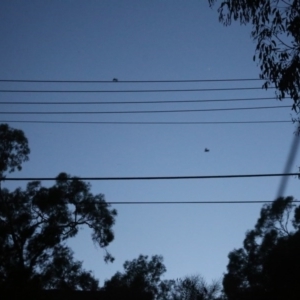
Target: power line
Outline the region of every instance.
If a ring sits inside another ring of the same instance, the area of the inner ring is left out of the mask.
[[[92,101],[84,102],[86,101],[66,102],[45,102],[23,101],[25,102],[19,101],[0,101],[0,105],[100,105],[107,104],[111,105],[118,104],[147,104],[170,103],[191,103],[214,102],[233,102],[246,101],[277,100],[273,97],[263,97],[261,98],[248,98],[220,99],[186,100],[163,100],[141,101]]]
[[[222,82],[255,81],[262,81],[262,79],[256,78],[248,78],[243,79],[194,79],[188,80],[190,79],[182,80],[44,80],[22,79],[0,79],[0,82],[23,83],[114,83],[112,84],[121,83],[177,83],[210,82]]]
[[[267,173],[265,174],[249,174],[227,175],[209,175],[187,176],[156,176],[134,177],[77,177],[62,179],[64,181],[70,181],[75,179],[93,181],[123,181],[146,180],[180,180],[203,179],[222,179],[243,178],[270,177],[293,176],[299,176],[300,173]],[[0,177],[0,181],[51,181],[58,179],[55,177],[29,177],[25,178],[11,177],[10,178]]]
[[[1,93],[141,93],[162,92],[202,92],[221,91],[225,91],[246,90],[261,90],[264,88],[260,87],[243,87],[239,88],[219,88],[197,89],[162,89],[140,90],[0,90]],[[267,89],[275,89],[275,87],[270,87]]]
[[[184,204],[257,204],[268,203],[272,203],[275,201],[269,200],[262,200],[254,201],[248,200],[250,201],[146,201],[144,202],[140,201],[134,202],[136,201],[126,201],[122,202],[118,201],[119,202],[111,201],[105,203],[105,204],[118,205],[161,205],[165,204],[169,205]],[[293,202],[299,203],[300,201],[298,200],[293,200]]]
[[[134,122],[130,121],[130,122],[108,121],[52,121],[20,121],[12,120],[14,121],[6,120],[4,121],[0,121],[1,122],[6,123],[4,122],[13,123],[26,123],[49,124],[96,124],[103,125],[107,124],[118,125],[210,125],[233,124],[265,124],[288,123],[292,123],[292,121],[277,120],[275,121],[269,120],[271,121],[227,121],[221,122],[223,121],[211,122],[156,122]]]
[[[288,105],[284,106],[280,105],[281,106],[272,106],[254,107],[250,107],[228,108],[205,109],[193,109],[183,110],[185,109],[177,110],[154,110],[132,111],[76,111],[70,112],[72,111],[62,112],[52,112],[54,111],[48,112],[15,112],[17,111],[11,112],[0,112],[0,114],[9,115],[13,114],[16,115],[52,115],[81,114],[137,114],[160,113],[179,113],[202,112],[225,111],[236,111],[247,110],[270,109],[275,109],[286,108],[291,107]]]

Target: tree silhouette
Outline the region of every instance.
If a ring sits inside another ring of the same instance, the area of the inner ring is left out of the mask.
[[[82,269],[82,263],[73,260],[73,251],[64,243],[70,238],[75,237],[81,227],[85,226],[90,228],[93,241],[106,251],[104,259],[108,261],[113,261],[113,257],[105,250],[114,237],[112,227],[115,221],[116,211],[107,204],[103,194],[93,195],[90,190],[90,185],[75,177],[71,177],[65,173],[60,173],[56,179],[56,183],[51,187],[43,187],[39,181],[30,182],[25,190],[19,188],[12,192],[5,189],[0,190],[0,289],[13,289],[21,291],[33,289],[72,289],[93,290],[98,289],[98,282],[91,273]],[[22,131],[19,131],[0,125],[1,138],[0,145],[1,171],[12,171],[16,168],[21,170],[21,163],[28,159],[27,155],[29,151],[27,140]]]
[[[28,145],[28,141],[23,132],[23,131],[11,128],[6,124],[0,124],[0,177],[3,177],[6,171],[11,172],[15,171],[15,169],[20,170],[22,169],[21,163],[28,160],[28,156],[30,152],[29,146]]]
[[[161,298],[164,300],[215,300],[220,299],[221,294],[220,296],[221,286],[218,281],[214,281],[210,284],[207,284],[203,277],[199,275],[190,275],[192,276],[187,276],[181,279],[173,280],[169,281],[169,288],[167,296]]]
[[[262,208],[260,216],[253,230],[247,231],[243,248],[237,249],[233,251],[229,254],[229,263],[223,281],[224,292],[229,300],[240,300],[261,299],[265,300],[278,299],[290,299],[288,300],[300,299],[300,275],[299,271],[300,267],[300,206],[296,206],[293,197],[281,198],[276,199],[271,205],[266,205]]]
[[[135,299],[158,300],[221,300],[220,296],[221,286],[217,280],[208,285],[200,275],[188,276],[182,279],[172,280],[162,280],[161,277],[166,270],[164,265],[162,256],[155,255],[150,258],[141,254],[138,258],[124,263],[124,273],[117,272],[110,280],[106,281],[102,290],[104,291],[106,296],[108,296],[112,299]]]
[[[138,258],[131,261],[126,261],[123,266],[124,266],[124,273],[117,272],[110,280],[106,281],[103,290],[108,294],[112,295],[113,299],[121,299],[116,296],[121,295],[130,295],[130,299],[144,299],[146,300],[157,299],[159,292],[161,280],[161,276],[166,270],[164,265],[162,256],[155,255],[151,257],[151,259],[144,255],[140,255]]]
[[[246,24],[250,23],[252,27],[251,35],[257,44],[255,54],[253,60],[257,59],[260,66],[260,78],[265,79],[264,87],[267,88],[273,83],[278,91],[277,95],[280,100],[285,98],[286,94],[290,95],[294,102],[293,109],[300,108],[299,96],[300,83],[300,0],[294,0],[222,0],[218,10],[220,22],[227,26],[233,21],[239,20],[241,24]],[[208,0],[210,5],[216,4],[217,0]]]

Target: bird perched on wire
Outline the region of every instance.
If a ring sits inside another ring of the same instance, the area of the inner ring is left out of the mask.
[[[205,148],[204,152],[209,152],[210,150],[211,149]]]
[[[113,78],[113,82],[118,82],[118,79],[117,78]]]

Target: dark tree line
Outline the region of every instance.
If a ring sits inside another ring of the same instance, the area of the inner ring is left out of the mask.
[[[157,255],[150,257],[141,254],[137,259],[124,262],[124,273],[118,272],[100,288],[98,280],[94,278],[91,272],[83,269],[82,262],[75,260],[72,251],[66,244],[67,240],[76,236],[80,227],[86,226],[91,229],[93,241],[105,250],[104,260],[112,262],[113,258],[106,248],[113,240],[114,236],[112,228],[115,222],[116,211],[107,204],[103,194],[93,195],[90,191],[90,185],[76,177],[72,177],[64,173],[60,173],[57,177],[54,185],[46,188],[39,181],[29,182],[25,189],[18,188],[13,191],[0,187],[0,294],[3,299],[8,292],[8,300],[13,295],[23,299],[28,297],[49,299],[62,297],[67,291],[91,291],[90,298],[101,296],[102,299],[162,299],[169,300],[186,299],[209,300],[214,299],[220,289],[220,285],[216,282],[209,286],[200,276],[192,276],[176,280],[163,280],[162,275],[167,271],[162,257]],[[11,128],[3,123],[0,127],[0,181],[4,183],[6,173],[21,170],[23,162],[27,161],[30,151],[27,138],[21,130]],[[87,294],[72,294],[76,298]],[[40,294],[41,291],[49,291],[45,294]]]
[[[105,283],[104,289],[113,289],[119,287],[135,290],[139,288],[148,294],[140,299],[185,300],[265,300],[284,299],[293,300],[300,299],[300,255],[300,204],[292,197],[280,197],[270,204],[264,205],[261,210],[260,215],[253,229],[246,232],[243,247],[236,249],[229,253],[229,261],[226,272],[223,277],[223,289],[217,281],[207,284],[201,276],[189,276],[185,278],[174,280],[163,280],[159,277],[164,274],[165,268],[162,263],[162,257],[154,256],[149,260],[147,256],[141,256],[137,259],[124,264],[125,273],[118,273]]]
[[[217,300],[220,295],[221,286],[219,282],[213,282],[208,285],[200,275],[188,276],[182,279],[172,280],[163,280],[161,277],[166,271],[162,256],[155,255],[150,258],[141,254],[138,258],[124,263],[124,273],[117,272],[111,279],[106,281],[102,290],[110,295],[114,295],[121,290],[125,293],[131,292],[134,296],[138,295],[138,299],[152,300],[156,299],[161,300]]]
[[[68,239],[75,237],[80,227],[85,226],[91,229],[91,239],[105,251],[104,260],[113,262],[113,258],[106,248],[114,239],[112,228],[115,222],[116,211],[107,204],[103,194],[93,195],[90,191],[90,185],[75,177],[71,177],[64,172],[57,176],[55,185],[47,188],[42,186],[40,182],[30,182],[24,191],[20,188],[10,191],[2,187],[0,191],[0,295],[10,292],[18,291],[19,298],[26,297],[37,291],[91,291],[90,297],[106,299],[185,300],[260,300],[283,299],[296,300],[300,299],[300,255],[300,206],[293,197],[279,198],[272,203],[263,206],[255,227],[247,232],[242,248],[233,250],[229,255],[229,262],[223,278],[223,289],[218,281],[207,284],[201,276],[189,276],[175,280],[164,280],[162,277],[166,271],[162,256],[155,255],[150,257],[141,254],[138,258],[124,262],[124,272],[118,272],[100,288],[98,280],[90,272],[83,269],[82,262],[75,260],[72,251],[65,243]],[[21,164],[28,159],[29,149],[27,140],[22,131],[13,129],[6,125],[0,125],[0,134],[1,182],[5,180],[6,173],[21,168]],[[55,294],[58,299],[60,294],[50,293],[48,298]],[[79,299],[83,294],[73,294]],[[37,295],[32,298],[40,299]]]

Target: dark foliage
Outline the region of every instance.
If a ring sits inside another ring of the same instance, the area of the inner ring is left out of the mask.
[[[188,276],[182,279],[172,280],[162,280],[161,277],[165,273],[166,269],[163,263],[163,258],[157,255],[153,256],[149,260],[148,256],[140,255],[138,258],[131,261],[126,261],[124,265],[124,273],[117,272],[110,280],[106,281],[103,290],[107,296],[111,296],[114,299],[118,299],[119,294],[130,295],[130,299],[161,300],[221,300],[220,295],[221,286],[219,282],[215,281],[208,285],[201,276]]]
[[[291,196],[286,198],[279,198],[271,205],[267,205],[262,208],[260,217],[258,220],[254,229],[247,232],[243,248],[232,251],[229,255],[229,262],[223,282],[224,290],[228,300],[244,300],[261,299],[265,300],[278,299],[287,299],[292,300],[300,299],[300,286],[299,288],[300,276],[299,272],[300,264],[300,230],[299,232],[300,221],[299,214],[300,206],[296,206]]]
[[[104,249],[113,239],[112,227],[115,220],[116,211],[109,209],[109,205],[106,203],[103,195],[91,195],[90,186],[77,178],[66,180],[69,176],[63,173],[58,176],[55,185],[49,188],[42,187],[40,182],[30,182],[25,191],[18,189],[13,192],[2,190],[0,201],[0,286],[11,287],[18,285],[23,286],[29,286],[29,283],[45,288],[58,288],[63,289],[68,288],[93,289],[97,287],[97,283],[92,277],[90,273],[82,270],[80,262],[74,262],[72,251],[63,243],[68,239],[73,237],[77,234],[80,227],[86,225],[92,230],[92,240]],[[112,260],[111,255],[107,253],[105,260]]]
[[[110,280],[106,281],[103,290],[108,294],[114,296],[120,293],[131,294],[132,299],[143,299],[147,300],[156,299],[159,292],[159,286],[161,282],[161,276],[166,270],[166,269],[163,263],[163,257],[155,255],[148,259],[148,256],[140,255],[138,258],[131,261],[126,261],[124,264],[124,273],[117,272]]]
[[[28,160],[28,156],[30,152],[29,146],[28,145],[28,141],[23,132],[23,131],[11,128],[6,124],[0,124],[0,177],[3,177],[6,171],[11,172],[15,171],[15,169],[20,170],[22,169],[21,163]]]
[[[91,273],[82,269],[82,263],[73,259],[73,253],[65,242],[70,238],[75,237],[81,227],[86,226],[91,230],[92,240],[106,251],[105,261],[113,261],[113,257],[105,250],[114,237],[112,227],[115,221],[116,211],[110,208],[102,194],[93,195],[90,190],[90,185],[75,177],[71,177],[65,173],[61,173],[56,179],[56,183],[51,187],[43,187],[40,182],[30,182],[25,190],[19,188],[12,192],[5,189],[0,190],[0,290],[32,291],[40,289],[83,290],[98,290],[98,282]],[[0,173],[7,171],[11,172],[16,168],[20,170],[22,162],[28,159],[29,150],[26,138],[22,131],[9,128],[7,125],[0,125]]]
[[[170,281],[169,296],[162,299],[171,300],[218,300],[220,296],[221,286],[218,281],[214,281],[210,284],[207,284],[205,280],[201,276],[197,275],[187,276],[182,279],[178,279],[175,281]]]
[[[300,0],[222,0],[218,10],[219,14],[219,20],[226,26],[231,24],[231,22],[239,20],[241,24],[250,24],[252,28],[251,36],[256,42],[256,52],[252,60],[258,60],[260,67],[260,77],[266,80],[263,87],[267,88],[273,83],[277,89],[279,99],[283,99],[286,95],[290,95],[294,102],[293,108],[296,110],[300,108],[300,93],[300,29]],[[211,6],[218,0],[209,0]]]
[[[145,294],[138,294],[137,292],[120,290],[113,293],[109,293],[102,291],[84,291],[50,290],[43,290],[39,291],[32,291],[25,295],[21,293],[16,291],[12,291],[1,293],[1,300],[13,300],[11,299],[26,300],[30,299],[37,300],[97,300],[147,300],[147,297],[145,297]]]

